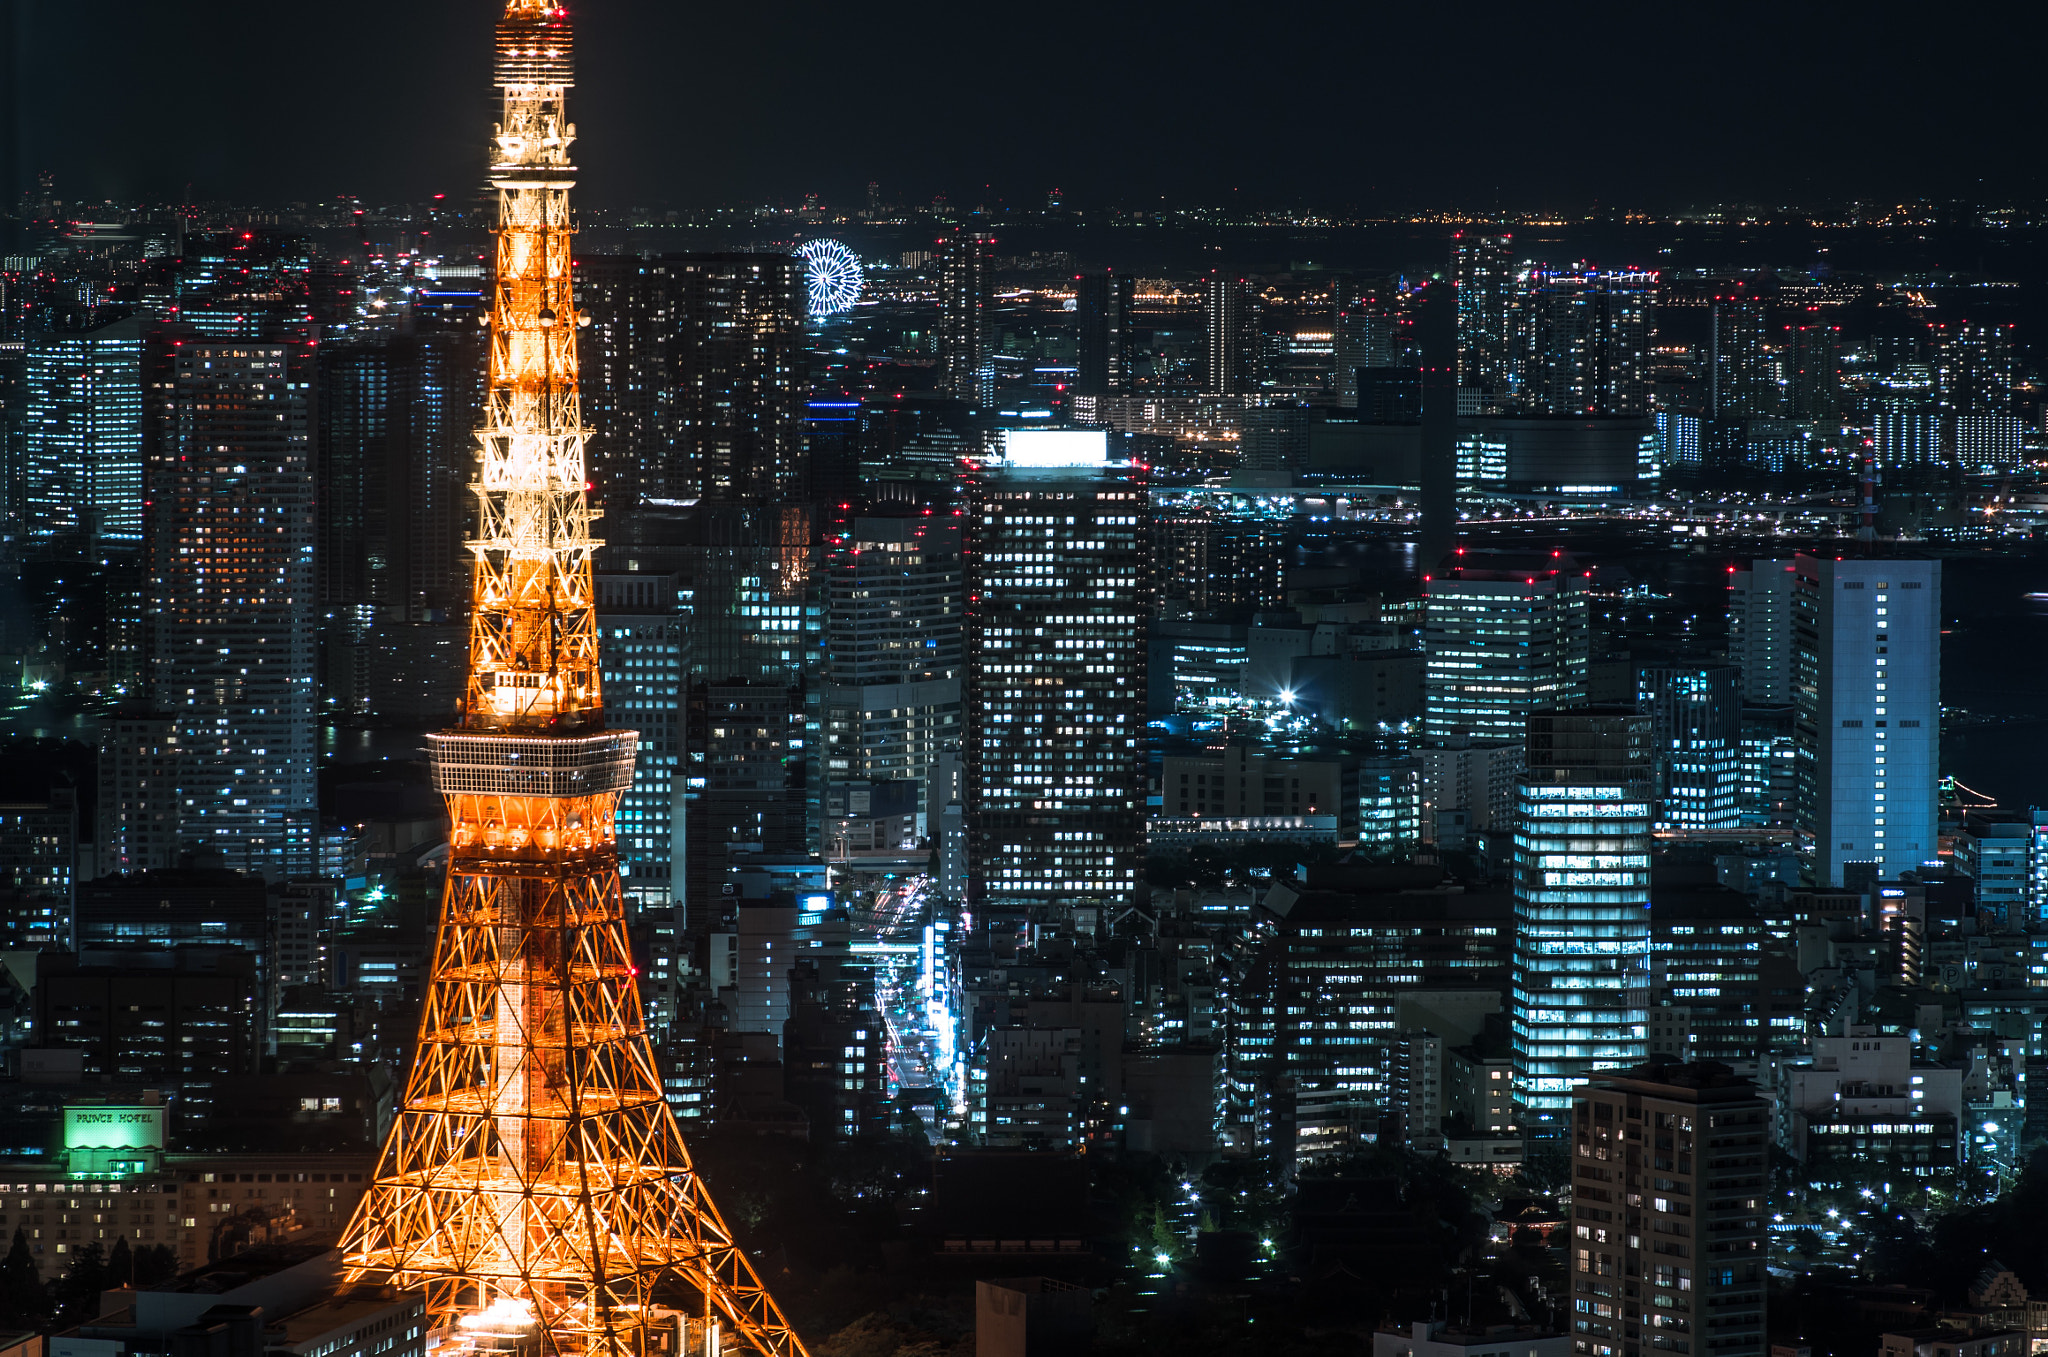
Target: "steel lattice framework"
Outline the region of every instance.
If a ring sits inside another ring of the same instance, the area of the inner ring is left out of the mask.
[[[449,807],[452,858],[406,1101],[343,1243],[349,1282],[422,1288],[439,1351],[527,1349],[583,1357],[718,1357],[745,1349],[766,1357],[807,1357],[696,1175],[665,1099],[644,1026],[617,867],[614,812],[633,775],[636,733],[604,729],[584,462],[570,258],[571,31],[566,10],[532,0],[510,0],[498,29],[497,78],[504,100],[491,171],[499,202],[487,407],[481,442],[470,674],[461,724],[430,738],[436,782]]]

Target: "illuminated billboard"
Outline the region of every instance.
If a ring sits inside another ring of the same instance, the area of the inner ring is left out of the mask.
[[[113,1149],[163,1149],[166,1108],[159,1106],[72,1106],[65,1109],[65,1149],[70,1150]]]
[[[1040,467],[1105,467],[1108,463],[1108,435],[1106,431],[1033,429],[1029,430],[1004,430],[1001,435],[1004,460],[1009,466],[1021,468]]]

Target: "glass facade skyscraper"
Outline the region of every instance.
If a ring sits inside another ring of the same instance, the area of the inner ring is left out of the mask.
[[[1532,1128],[1554,1122],[1570,1111],[1573,1089],[1599,1071],[1629,1068],[1644,1058],[1649,995],[1651,802],[1649,794],[1648,719],[1625,709],[1582,708],[1530,718],[1528,769],[1519,783],[1513,872],[1516,926],[1511,1015],[1517,1089]]]
[[[1588,654],[1588,622],[1581,577],[1565,568],[1561,556],[1537,564],[1474,555],[1457,558],[1474,562],[1426,582],[1425,732],[1431,742],[1465,739],[1477,742],[1519,741],[1530,713],[1567,707],[1584,701]]]
[[[141,329],[137,320],[123,320],[88,331],[37,334],[27,344],[23,380],[21,497],[26,538],[73,537],[94,544],[138,548],[143,539],[143,414]]]
[[[1638,708],[1651,718],[1652,758],[1656,776],[1659,828],[1684,831],[1731,830],[1739,826],[1743,807],[1743,753],[1739,669],[1727,664],[1646,665],[1637,671]]]

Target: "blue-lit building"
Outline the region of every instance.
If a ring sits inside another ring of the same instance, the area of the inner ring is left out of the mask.
[[[20,496],[24,536],[31,540],[64,537],[99,546],[138,548],[144,538],[142,341],[139,321],[128,319],[84,331],[35,334],[27,344],[22,385]]]
[[[1582,573],[1564,556],[1461,553],[1454,568],[1426,582],[1425,677],[1425,734],[1433,742],[1464,740],[1487,742],[1520,740],[1529,714],[1573,706],[1584,701],[1589,641]]]
[[[1573,1089],[1601,1071],[1631,1068],[1645,1057],[1651,935],[1649,907],[1651,810],[1648,718],[1624,709],[1584,708],[1530,718],[1528,768],[1519,785],[1513,872],[1516,926],[1511,1012],[1516,1084],[1531,1127],[1554,1124],[1571,1110]]]
[[[1894,877],[1937,856],[1941,563],[1928,560],[1838,560],[1802,555],[1795,558],[1795,690],[1797,710],[1799,828],[1814,844],[1813,874],[1818,885],[1841,886]]]
[[[1645,666],[1638,670],[1638,709],[1651,718],[1652,753],[1658,802],[1657,828],[1687,831],[1732,830],[1741,824],[1744,784],[1740,670],[1729,664],[1675,664]]]
[[[1408,853],[1421,838],[1422,796],[1421,762],[1413,754],[1387,754],[1363,757],[1358,764],[1358,812],[1357,837],[1360,848],[1397,855]]]
[[[640,732],[633,784],[621,797],[616,821],[622,883],[627,899],[642,911],[663,911],[682,898],[681,822],[675,814],[675,781],[681,753],[684,668],[684,639],[677,578],[667,573],[605,573],[598,576],[603,691],[607,725]]]

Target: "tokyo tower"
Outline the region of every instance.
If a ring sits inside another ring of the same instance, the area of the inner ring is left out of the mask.
[[[722,1219],[694,1169],[666,1100],[644,1028],[617,869],[614,812],[633,775],[637,734],[604,727],[585,468],[570,248],[572,38],[568,11],[540,0],[509,0],[497,31],[496,80],[503,94],[490,171],[498,205],[485,416],[482,430],[469,675],[459,725],[429,736],[434,779],[450,810],[450,866],[414,1060],[402,1109],[343,1244],[347,1281],[424,1290],[432,1352],[521,1351],[593,1357],[807,1357]]]

